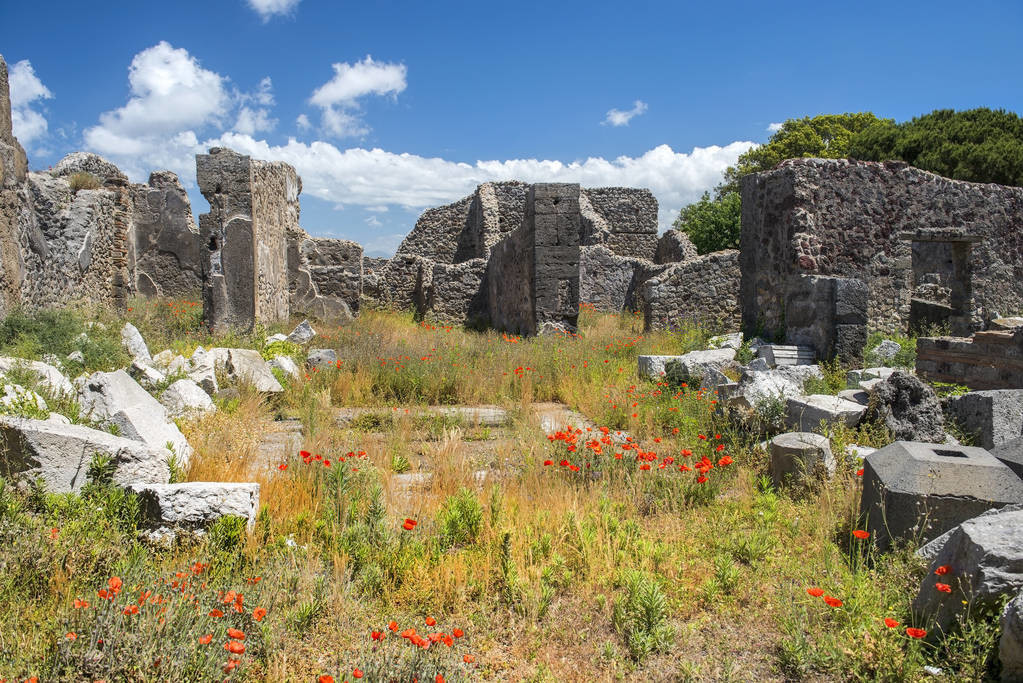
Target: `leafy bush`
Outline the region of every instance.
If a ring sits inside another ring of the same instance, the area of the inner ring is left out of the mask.
[[[483,517],[484,513],[483,507],[472,491],[466,488],[461,488],[457,493],[446,500],[439,514],[439,525],[441,529],[441,546],[449,548],[453,546],[468,545],[476,541],[482,528]]]
[[[615,600],[613,609],[612,622],[615,628],[621,635],[633,659],[638,662],[651,653],[667,652],[674,643],[675,637],[674,628],[668,623],[668,605],[667,598],[657,582],[640,571],[626,571],[624,583],[624,594]]]
[[[683,208],[673,225],[675,229],[685,232],[693,243],[699,254],[705,254],[726,249],[738,249],[741,230],[741,201],[738,192],[729,192],[719,198],[711,199],[709,193],[705,192],[700,200]]]

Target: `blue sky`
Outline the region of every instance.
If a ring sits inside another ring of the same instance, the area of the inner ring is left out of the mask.
[[[92,150],[115,162],[138,182],[160,167],[176,171],[189,189],[196,215],[209,209],[194,185],[194,154],[214,143],[295,165],[303,177],[302,226],[315,235],[356,239],[371,253],[391,252],[423,209],[463,197],[479,182],[511,178],[650,187],[660,201],[663,228],[682,207],[718,182],[722,170],[750,145],[768,140],[770,124],[805,115],[865,110],[901,121],[937,108],[993,107],[1023,112],[1023,2],[679,2],[521,2],[517,3],[289,0],[210,0],[163,3],[3,2],[0,6],[0,50],[11,68],[16,127],[34,169],[44,169],[72,150]]]

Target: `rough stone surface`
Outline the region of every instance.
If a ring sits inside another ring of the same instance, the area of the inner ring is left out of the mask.
[[[901,233],[923,226],[939,228],[968,226],[969,232],[983,239],[973,246],[970,258],[975,308],[988,311],[1023,311],[1023,232],[1019,208],[1023,203],[1023,188],[951,180],[896,162],[877,163],[826,159],[791,159],[766,172],[748,175],[742,181],[742,324],[747,334],[763,328],[773,334],[784,333],[785,296],[791,279],[802,274],[859,278],[869,285],[868,320],[871,329],[905,333],[910,321],[910,302],[914,284],[912,243],[901,238]]]
[[[990,450],[1006,442],[1023,436],[1023,390],[989,390],[991,391],[970,392],[963,395],[950,397],[947,401],[947,413],[949,418],[956,421],[966,432],[975,435],[977,445]]]
[[[224,373],[233,381],[250,385],[257,391],[267,393],[278,393],[284,389],[273,375],[268,364],[258,351],[250,349],[222,348],[214,348],[205,353],[212,358],[214,367]]]
[[[346,240],[319,238],[313,238],[296,225],[289,226],[288,235],[287,258],[291,313],[309,315],[322,320],[350,320],[359,312],[363,290],[363,249],[358,243]]]
[[[1001,626],[1002,632],[999,643],[999,658],[1002,669],[1002,683],[1018,683],[1023,680],[1023,590],[1015,597],[1007,603],[1001,615]]]
[[[860,403],[846,400],[842,397],[818,394],[801,397],[788,397],[786,404],[786,420],[789,427],[797,429],[801,432],[812,432],[821,428],[821,421],[829,425],[839,423],[851,428],[858,425],[867,407]]]
[[[913,604],[913,611],[931,623],[929,638],[935,639],[942,633],[947,633],[954,629],[956,617],[966,609],[968,603],[971,610],[978,611],[996,607],[1002,597],[1014,595],[1023,589],[1023,510],[1014,510],[979,516],[963,521],[953,532],[931,562]],[[944,576],[935,575],[934,570],[940,566],[948,566],[951,570]],[[951,594],[935,589],[938,581],[951,587]]]
[[[307,355],[306,362],[307,366],[322,370],[336,367],[338,359],[336,352],[332,349],[311,349]]]
[[[867,391],[860,389],[846,389],[838,392],[837,396],[847,401],[850,401],[865,406],[869,404],[869,394]]]
[[[888,362],[892,361],[901,350],[901,346],[895,341],[884,339],[873,349],[873,353],[882,360]]]
[[[286,341],[301,345],[305,344],[312,340],[316,333],[307,320],[304,320],[287,336]]]
[[[809,377],[822,378],[823,375],[818,365],[802,365],[800,366],[784,366],[776,369],[763,371],[753,371],[747,370],[743,372],[733,400],[740,405],[750,408],[755,407],[759,402],[768,399],[783,400],[789,396],[804,396],[803,385]]]
[[[867,284],[860,279],[804,275],[790,280],[785,313],[785,339],[788,344],[810,346],[815,350],[818,358],[825,359],[838,358],[849,364],[860,362],[867,339],[867,305],[869,292]]]
[[[113,464],[113,481],[121,486],[137,482],[154,483],[166,483],[170,476],[168,465],[169,451],[164,448],[156,448],[142,442],[77,425],[66,424],[53,420],[37,420],[0,416],[0,475],[6,478],[20,476],[29,481],[39,476],[44,480],[47,490],[54,493],[78,492],[85,483],[89,466],[96,454],[110,457]]]
[[[276,356],[269,361],[270,367],[278,369],[291,379],[299,379],[301,375],[298,367],[294,360],[289,356]]]
[[[872,387],[873,400],[867,417],[881,419],[897,440],[906,441],[922,441],[940,443],[945,440],[944,421],[940,403],[932,389],[914,376],[902,371],[895,371],[887,378]]]
[[[950,382],[966,385],[975,390],[998,389],[1023,389],[1023,328],[1018,328],[1013,331],[995,331],[977,332],[969,338],[945,337],[932,338],[922,337],[917,338],[916,370],[918,375],[931,381]]]
[[[122,370],[112,372],[98,372],[81,381],[81,400],[83,412],[95,420],[116,424],[122,436],[146,443],[154,448],[166,448],[169,443],[181,466],[186,467],[192,454],[192,449],[182,433],[169,419],[163,406]]]
[[[153,389],[160,383],[166,380],[166,375],[140,359],[136,358],[127,369],[128,374],[140,384],[148,389]]]
[[[173,297],[195,299],[190,305],[196,305],[201,292],[202,282],[199,231],[194,221],[187,193],[176,174],[169,171],[155,171],[150,176],[147,185],[130,185],[132,228],[128,236],[129,260],[135,265],[130,271],[135,293],[149,297]]]
[[[712,253],[679,263],[669,264],[660,274],[655,274],[642,284],[642,309],[646,329],[675,329],[685,322],[705,324],[717,328],[734,329],[738,326],[740,318],[737,292],[740,278],[739,252],[735,250],[726,250]]]
[[[188,361],[188,378],[194,381],[211,396],[219,392],[219,386],[216,374],[216,357],[200,347],[194,351],[192,356]]]
[[[180,379],[171,384],[160,396],[160,402],[165,408],[169,417],[174,418],[189,418],[198,417],[216,411],[216,407],[209,395],[195,382],[189,379]]]
[[[579,186],[574,184],[537,184],[530,187],[522,226],[493,248],[486,277],[488,284],[488,306],[491,324],[498,329],[516,334],[531,335],[546,333],[576,333],[579,304],[580,248],[582,221],[579,204]]]
[[[812,478],[824,476],[829,477],[834,474],[836,463],[831,450],[828,438],[817,434],[806,432],[792,432],[775,436],[770,442],[771,461],[770,465],[771,475],[776,486],[803,481],[808,477]]]
[[[31,372],[39,378],[40,383],[54,393],[61,395],[74,395],[77,391],[65,375],[53,366],[42,362],[9,357],[0,357],[0,375],[16,369],[23,369]]]
[[[284,163],[255,160],[225,148],[212,148],[209,154],[196,156],[198,185],[210,205],[210,212],[200,216],[204,317],[213,330],[220,331],[234,328],[248,330],[256,323],[271,324],[286,320],[290,312],[290,292],[288,278],[287,240],[289,232],[300,230],[298,226],[301,182],[293,167]]]
[[[192,531],[203,531],[219,518],[227,516],[241,517],[246,520],[247,531],[253,529],[258,511],[260,486],[256,483],[188,482],[189,483],[134,485],[129,488],[139,496],[143,515],[148,526],[155,528],[165,527],[172,531],[178,529]]]
[[[694,260],[699,257],[698,251],[686,233],[675,229],[667,229],[658,240],[654,261],[658,264],[666,264]]]
[[[816,364],[817,358],[816,350],[812,347],[808,346],[764,344],[757,348],[757,355],[766,361],[767,365],[772,368],[789,366],[810,365]]]
[[[612,312],[633,311],[640,309],[643,304],[643,284],[652,277],[664,272],[668,266],[664,265],[656,265],[644,259],[618,255],[605,245],[581,246],[580,253],[580,300],[596,310]]]
[[[871,454],[865,459],[860,513],[879,548],[885,550],[896,540],[921,544],[933,539],[957,525],[990,509],[1023,502],[1023,482],[1004,465],[985,450],[971,447],[938,445],[918,442],[898,441]]]
[[[993,455],[1015,472],[1019,477],[1023,478],[1023,437],[1002,443],[991,451]]]
[[[64,177],[79,173],[88,173],[96,177],[101,183],[108,180],[114,180],[126,183],[128,178],[112,163],[96,154],[84,152],[74,152],[65,156],[54,165],[51,171],[51,175]]]
[[[132,358],[138,358],[144,361],[151,361],[151,356],[149,350],[141,334],[135,326],[130,323],[126,323],[121,331],[121,338],[122,344]]]

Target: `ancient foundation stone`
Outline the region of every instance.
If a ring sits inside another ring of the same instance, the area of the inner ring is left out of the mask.
[[[1004,443],[1023,436],[1023,390],[993,390],[989,391],[970,392],[960,396],[949,397],[947,404],[948,416],[953,419],[967,432],[975,436],[977,445],[990,450]]]
[[[136,485],[129,488],[139,496],[142,511],[146,525],[153,528],[165,528],[172,530],[204,531],[216,520],[226,516],[239,517],[246,520],[246,527],[249,532],[254,526],[259,506],[260,485],[255,483],[189,482],[185,483],[154,485]]]
[[[856,426],[860,421],[866,409],[865,405],[847,400],[839,396],[815,394],[806,396],[788,398],[786,404],[786,421],[789,427],[805,432],[810,432],[820,429],[822,422],[828,425],[839,423],[851,428]]]
[[[979,448],[898,441],[869,455],[865,459],[860,512],[879,549],[886,550],[895,542],[923,543],[931,540],[959,524],[990,509],[1023,502],[1023,482],[1011,470],[985,450]]]
[[[208,155],[197,155],[197,178],[201,192],[210,203],[211,211],[199,217],[203,259],[203,292],[204,316],[213,330],[250,329],[255,323],[270,324],[286,320],[290,312],[287,255],[287,236],[290,229],[298,229],[300,180],[293,167],[283,163],[258,161],[224,148],[213,148]]]
[[[770,443],[771,462],[770,467],[772,478],[776,486],[805,481],[809,478],[822,477],[829,477],[834,474],[836,465],[828,438],[817,434],[806,432],[793,432],[779,435],[773,438]]]
[[[1023,327],[1010,331],[992,331],[978,332],[969,338],[947,337],[928,338],[922,337],[917,339],[916,371],[918,375],[928,380],[964,384],[974,390],[997,389],[1023,389]]]

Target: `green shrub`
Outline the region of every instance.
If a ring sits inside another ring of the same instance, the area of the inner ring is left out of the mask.
[[[675,637],[674,629],[668,622],[668,603],[666,595],[656,581],[641,572],[631,570],[626,572],[624,583],[624,594],[615,600],[613,609],[612,622],[614,627],[621,635],[633,659],[638,662],[649,654],[669,651],[674,643]]]
[[[483,507],[472,491],[466,488],[461,488],[457,493],[446,500],[439,514],[439,524],[441,531],[441,547],[449,548],[455,546],[468,545],[476,541],[482,528],[483,517],[484,513]]]

